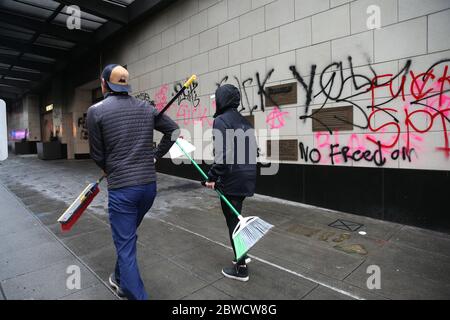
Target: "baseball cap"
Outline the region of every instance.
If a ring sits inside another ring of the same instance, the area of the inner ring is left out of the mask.
[[[110,64],[105,67],[102,73],[102,77],[107,83],[109,87],[113,92],[122,93],[131,93],[131,88],[129,84],[129,72],[123,67],[117,64]]]

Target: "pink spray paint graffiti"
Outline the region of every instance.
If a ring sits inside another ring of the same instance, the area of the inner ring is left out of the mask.
[[[176,120],[182,120],[182,123],[187,126],[187,125],[200,123],[203,126],[212,127],[213,122],[208,116],[208,109],[200,105],[196,107],[190,105],[186,102],[182,102],[178,107],[176,115]]]
[[[167,96],[169,88],[170,87],[166,84],[164,85],[162,85],[158,90],[155,96],[155,105],[158,111],[160,111],[164,108],[167,103]]]
[[[266,123],[269,125],[270,129],[279,129],[284,127],[286,121],[284,117],[290,113],[283,111],[282,113],[278,107],[274,107],[274,110],[270,112],[266,119]]]
[[[179,99],[177,101],[173,107],[177,112],[174,112],[175,120],[179,120],[183,125],[187,126],[193,124],[201,123],[201,125],[208,127],[212,127],[213,123],[209,116],[208,108],[200,103],[200,99],[196,95],[195,90],[197,87],[197,83],[186,93]],[[169,90],[169,85],[164,83],[157,91],[155,95],[155,105],[159,112],[165,107],[168,102]],[[178,89],[179,86],[175,85],[174,90]],[[194,104],[190,104],[191,101]]]
[[[352,160],[356,162],[363,160],[382,167],[389,160],[402,160],[408,162],[419,160],[419,154],[424,153],[424,159],[429,159],[431,151],[443,154],[446,159],[450,159],[450,133],[448,129],[450,121],[450,98],[447,94],[450,90],[450,76],[448,72],[449,58],[435,63],[425,72],[415,72],[410,70],[413,62],[409,59],[397,74],[385,74],[377,75],[373,68],[369,68],[374,75],[370,77],[355,72],[352,65],[352,60],[349,56],[350,76],[344,79],[343,62],[330,64],[320,75],[320,91],[313,96],[312,83],[308,84],[292,66],[293,73],[307,93],[307,107],[314,97],[324,96],[324,101],[322,106],[308,114],[308,108],[305,108],[305,115],[299,118],[304,120],[311,119],[317,120],[316,115],[327,103],[346,103],[352,105],[354,112],[360,113],[353,125],[363,132],[344,134],[340,144],[337,137],[331,142],[331,136],[341,134],[328,129],[328,136],[324,133],[315,134],[314,150],[300,142],[301,155],[303,160],[317,163],[317,159],[321,159],[320,163],[327,163],[326,154],[333,165],[338,162],[336,156],[344,162]],[[357,96],[370,94],[372,102],[368,106],[358,101]],[[352,86],[350,96],[345,96],[345,84]],[[326,72],[330,73],[332,77],[323,77]],[[313,76],[316,70],[313,65],[311,71]],[[427,166],[426,160],[421,163]]]

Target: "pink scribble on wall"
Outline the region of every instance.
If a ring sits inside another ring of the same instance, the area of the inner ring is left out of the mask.
[[[358,151],[362,152],[366,151],[365,141],[365,139],[354,133],[350,136],[348,147],[349,147],[349,151],[352,152]]]
[[[184,102],[179,105],[176,116],[178,120],[179,119],[182,119],[184,125],[189,125],[190,123],[191,115],[191,111],[189,105],[186,103]]]
[[[337,145],[339,145],[339,131],[335,131],[332,136],[329,132],[317,132],[315,135],[315,145],[317,149],[323,149],[319,151],[323,154],[329,154],[331,150],[331,146],[332,144]],[[325,164],[329,163],[328,157],[322,157],[322,159],[319,163]],[[341,162],[341,160],[338,156],[334,156],[334,163],[337,164]],[[334,140],[334,142],[332,142],[332,137]]]
[[[186,102],[182,102],[179,106],[176,115],[177,119],[182,120],[184,125],[200,123],[209,127],[212,127],[213,123],[208,116],[208,110],[206,107],[202,106],[195,107],[190,105]]]
[[[169,90],[169,85],[167,84],[163,85],[158,89],[158,90],[155,96],[155,102],[157,110],[160,111],[164,108],[167,103],[167,94]]]
[[[278,107],[275,107],[273,111],[269,113],[269,114],[266,119],[266,123],[269,124],[270,128],[273,129],[279,129],[285,126],[285,121],[284,116],[288,115],[290,113],[286,112],[282,112]]]
[[[210,120],[207,114],[208,112],[207,108],[205,107],[203,111],[203,113],[200,117],[198,121],[202,123],[202,125],[205,125],[206,123],[206,126],[211,127],[213,126],[213,121]]]

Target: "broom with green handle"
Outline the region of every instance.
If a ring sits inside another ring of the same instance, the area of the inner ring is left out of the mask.
[[[235,208],[219,189],[215,188],[215,190],[219,196],[227,205],[238,218],[239,222],[233,232],[232,237],[236,253],[236,261],[239,261],[273,226],[258,217],[254,216],[244,218]],[[184,149],[182,145],[189,146],[189,143],[182,139],[177,139],[176,144],[183,153],[191,162],[199,172],[205,180],[208,180],[209,178],[196,162],[189,154],[194,147],[190,148],[189,152]]]

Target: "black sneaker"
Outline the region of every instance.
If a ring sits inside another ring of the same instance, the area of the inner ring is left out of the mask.
[[[116,294],[118,296],[121,298],[126,298],[126,296],[120,287],[120,285],[117,281],[113,272],[109,277],[109,283],[112,288]]]
[[[244,282],[246,282],[249,280],[248,269],[246,265],[236,265],[232,267],[227,267],[222,269],[222,273],[225,277],[236,280]]]
[[[251,258],[247,256],[245,259],[245,264],[248,264],[252,262],[252,259]],[[233,259],[232,261],[233,265],[236,265],[237,263],[236,259]]]

